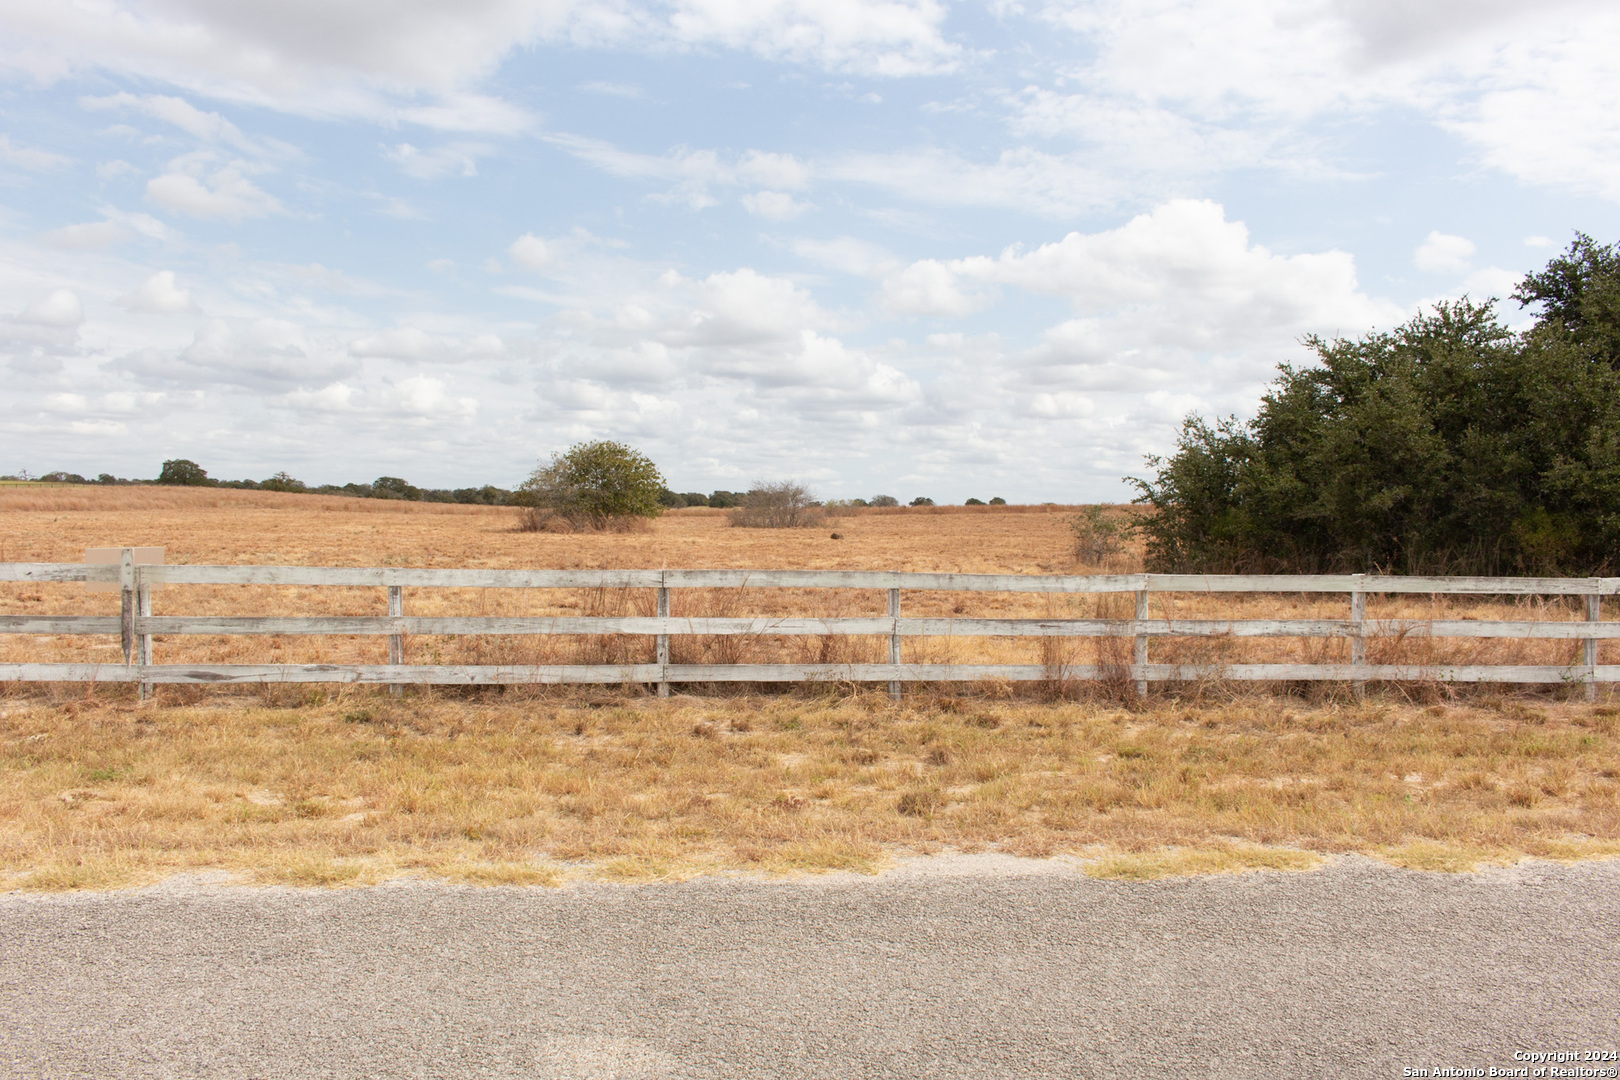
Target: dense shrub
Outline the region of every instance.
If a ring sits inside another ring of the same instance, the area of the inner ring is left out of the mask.
[[[1514,299],[1543,307],[1534,327],[1521,334],[1504,327],[1491,303],[1443,303],[1393,331],[1350,339],[1306,339],[1317,362],[1300,368],[1282,366],[1254,421],[1186,419],[1173,456],[1148,461],[1156,476],[1133,481],[1156,513],[1144,523],[1150,569],[1190,571],[1266,570],[1491,573],[1595,573],[1611,568],[1620,533],[1620,257],[1581,236],[1568,252],[1522,283]]]
[[[817,504],[810,490],[796,481],[786,481],[758,484],[747,493],[742,505],[731,510],[729,514],[732,526],[766,528],[794,528],[820,525],[826,518],[825,509]]]
[[[525,501],[524,528],[532,530],[555,528],[584,529],[621,529],[663,513],[658,494],[664,489],[663,477],[652,460],[630,447],[610,440],[576,444],[565,453],[555,454],[549,464],[536,470],[519,490]]]
[[[879,494],[872,497],[869,504],[873,507],[895,507],[900,505],[898,499],[892,496]]]
[[[913,507],[934,506],[935,502],[931,498],[923,496],[918,496],[911,501],[909,505]]]

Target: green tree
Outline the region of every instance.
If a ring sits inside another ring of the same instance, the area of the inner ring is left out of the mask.
[[[294,478],[284,471],[279,471],[270,478],[261,482],[260,489],[278,492],[299,493],[308,491],[307,485],[301,481]]]
[[[1575,345],[1613,366],[1620,366],[1620,252],[1615,244],[1601,245],[1579,232],[1567,251],[1549,262],[1542,272],[1527,275],[1511,296],[1522,307],[1541,304],[1540,323],[1545,326],[1558,326]]]
[[[1148,460],[1156,476],[1133,481],[1156,512],[1142,524],[1151,568],[1188,571],[1254,570],[1515,573],[1594,573],[1608,567],[1620,541],[1620,375],[1603,343],[1597,300],[1617,274],[1614,253],[1583,238],[1542,274],[1528,276],[1517,297],[1546,306],[1533,329],[1517,335],[1501,324],[1491,303],[1444,303],[1394,330],[1353,340],[1308,338],[1315,364],[1281,368],[1254,421],[1186,419],[1172,457]]]
[[[174,459],[163,462],[157,481],[160,484],[198,486],[211,484],[207,472],[195,462],[184,459]]]
[[[401,478],[384,476],[376,479],[371,486],[374,498],[389,500],[423,501],[423,491]]]
[[[579,443],[564,453],[555,454],[549,464],[537,469],[519,489],[530,510],[526,517],[531,528],[544,528],[551,519],[560,519],[575,528],[616,528],[633,521],[657,517],[664,511],[658,496],[664,488],[664,479],[655,464],[645,455],[624,444],[609,440]]]

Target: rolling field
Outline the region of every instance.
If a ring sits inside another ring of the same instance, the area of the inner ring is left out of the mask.
[[[287,687],[224,691],[161,687],[155,700],[137,703],[130,688],[18,685],[0,688],[0,888],[104,887],[208,868],[262,881],[357,884],[409,872],[471,881],[554,882],[575,876],[666,877],[736,869],[775,872],[878,868],[900,853],[956,850],[1078,856],[1094,874],[1136,876],[1262,866],[1307,868],[1331,852],[1364,851],[1405,865],[1449,869],[1528,855],[1571,858],[1620,853],[1620,725],[1615,707],[1483,688],[1455,694],[1440,686],[1384,687],[1358,703],[1342,688],[1184,686],[1135,703],[1088,686],[951,687],[909,692],[901,703],[847,688],[761,695],[744,689],[658,701],[638,688],[387,692]],[[1076,573],[1064,507],[868,511],[805,531],[735,529],[715,510],[673,511],[640,533],[558,535],[517,533],[515,510],[230,491],[14,487],[0,491],[0,561],[79,561],[86,546],[164,545],[168,562],[468,567],[805,568],[1026,573]],[[155,613],[383,614],[383,589],[171,587],[155,594]],[[650,613],[650,590],[406,590],[409,614]],[[382,661],[387,639],[159,638],[157,662]],[[419,661],[560,662],[650,655],[651,639],[417,639],[406,658]],[[675,614],[878,614],[884,598],[860,591],[696,590],[675,594]],[[1578,642],[1372,640],[1369,660],[1568,663]],[[1032,597],[907,593],[907,614],[1126,615],[1130,597]],[[884,639],[676,639],[676,656],[759,660],[841,649],[826,662],[883,658]],[[1072,642],[1063,657],[1021,638],[908,641],[906,660],[1092,663],[1097,641]],[[1396,597],[1369,602],[1376,617],[1580,618],[1562,603]],[[1164,598],[1174,615],[1343,617],[1344,597]],[[1330,658],[1343,641],[1155,642],[1154,658]],[[0,585],[0,613],[115,613],[118,598],[72,586]],[[9,636],[0,645],[6,660],[114,659],[116,643]],[[1107,570],[1140,569],[1128,553]]]

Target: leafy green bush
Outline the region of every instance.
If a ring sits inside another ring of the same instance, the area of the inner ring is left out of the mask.
[[[1254,421],[1186,419],[1171,458],[1148,458],[1155,477],[1132,480],[1156,513],[1144,522],[1149,569],[1197,572],[1262,570],[1490,573],[1596,573],[1610,568],[1620,539],[1620,255],[1581,236],[1566,254],[1526,279],[1513,296],[1523,305],[1544,305],[1534,328],[1517,335],[1502,324],[1491,303],[1445,302],[1391,332],[1369,334],[1357,340],[1308,338],[1315,364],[1281,368]]]
[[[535,531],[554,528],[623,529],[635,522],[660,516],[664,508],[658,499],[665,483],[656,465],[644,455],[625,444],[609,441],[578,443],[565,453],[555,454],[549,464],[536,470],[519,489],[526,503],[523,527]]]

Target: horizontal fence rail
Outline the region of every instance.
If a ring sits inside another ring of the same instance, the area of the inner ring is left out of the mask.
[[[1620,683],[1620,665],[1597,664],[1598,642],[1620,639],[1620,623],[1601,620],[1602,597],[1620,594],[1620,578],[1401,577],[1378,575],[1020,575],[811,570],[531,570],[137,564],[129,548],[120,564],[0,563],[0,582],[112,584],[122,593],[121,615],[0,615],[0,634],[117,636],[123,647],[123,663],[0,663],[0,681],[50,681],[158,684],[354,683],[391,685],[654,684],[666,695],[670,684],[737,682],[887,682],[895,694],[904,682],[1087,680],[1126,676],[1143,695],[1151,684],[1212,679],[1243,681],[1347,681],[1359,692],[1368,681],[1421,681],[1583,685],[1589,698],[1599,683]],[[657,663],[530,665],[403,664],[407,635],[637,635],[657,638]],[[282,617],[151,614],[151,589],[166,585],[253,585],[387,588],[390,615]],[[556,589],[656,589],[657,616],[406,616],[405,588]],[[390,640],[390,664],[157,664],[152,661],[152,636],[381,635]],[[890,664],[671,664],[669,638],[684,635],[771,637],[869,636],[890,639]],[[888,593],[888,616],[836,617],[679,617],[668,615],[671,589],[870,589]],[[904,638],[1119,638],[1134,643],[1133,663],[1121,665],[977,664],[901,663]],[[900,615],[902,592],[1136,594],[1135,619],[907,617]],[[1426,665],[1366,663],[1366,640],[1380,637],[1473,638],[1582,641],[1582,660],[1566,665]],[[1585,621],[1367,618],[1366,597],[1387,594],[1586,597]],[[1351,663],[1149,663],[1147,642],[1159,637],[1336,638],[1350,642]],[[1348,594],[1348,619],[1157,619],[1148,617],[1148,595],[1163,594]]]

